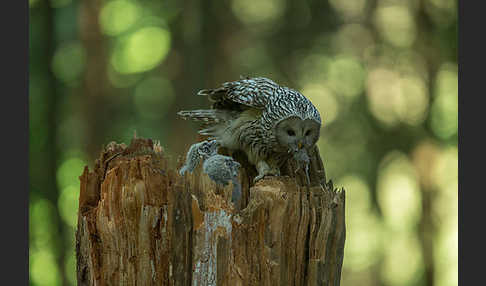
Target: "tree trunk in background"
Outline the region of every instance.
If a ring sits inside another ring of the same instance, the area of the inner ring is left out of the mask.
[[[76,242],[78,285],[339,285],[341,273],[345,237],[344,208],[345,192],[333,189],[332,183],[326,184],[324,169],[317,148],[313,154],[310,171],[311,187],[301,186],[304,174],[298,173],[294,176],[268,177],[251,186],[250,182],[255,170],[244,161],[235,156],[243,165],[240,174],[242,185],[242,197],[238,207],[234,207],[230,200],[232,186],[218,187],[198,168],[194,173],[181,177],[176,170],[170,167],[162,148],[148,139],[133,139],[130,145],[110,143],[97,161],[93,172],[86,167],[80,178],[81,184]],[[294,167],[289,163],[281,172],[288,174]]]
[[[46,129],[46,139],[45,150],[46,155],[43,164],[46,170],[45,190],[44,194],[53,206],[57,206],[60,192],[56,179],[59,156],[58,137],[59,112],[58,108],[59,94],[59,87],[51,67],[51,63],[56,50],[56,44],[55,9],[51,5],[50,1],[45,0],[41,2],[45,11],[45,25],[46,29],[45,34],[45,65],[48,71],[45,73],[46,81],[46,109],[47,125],[51,127]],[[62,285],[68,285],[65,269],[66,254],[65,249],[67,248],[66,237],[66,226],[61,217],[60,210],[56,207],[52,218],[56,226],[55,243],[57,247],[56,262],[59,270],[60,280]]]
[[[109,57],[106,46],[106,39],[101,30],[101,26],[99,23],[99,15],[103,5],[107,1],[101,0],[85,0],[80,2],[78,19],[79,25],[79,36],[85,49],[86,55],[86,68],[82,82],[81,90],[78,94],[79,104],[83,114],[84,130],[85,130],[84,137],[88,139],[82,145],[86,154],[97,154],[105,136],[105,123],[113,121],[113,113],[108,108],[114,104],[107,102],[112,90],[107,70]]]

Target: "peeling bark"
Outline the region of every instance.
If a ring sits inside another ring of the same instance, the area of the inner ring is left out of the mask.
[[[234,155],[244,167],[240,173],[242,185],[242,198],[239,206],[234,206],[231,202],[232,185],[225,187],[216,186],[198,166],[194,173],[181,177],[175,169],[169,167],[168,161],[161,148],[149,139],[134,139],[129,146],[112,143],[104,149],[92,172],[86,167],[80,178],[81,186],[76,243],[78,285],[339,285],[340,281],[345,235],[344,212],[344,190],[335,190],[331,183],[326,183],[323,165],[316,147],[310,170],[311,186],[303,186],[304,178],[300,172],[293,176],[269,177],[252,186],[251,180],[254,171],[239,154]],[[283,170],[283,175],[293,173],[294,167],[289,163]]]

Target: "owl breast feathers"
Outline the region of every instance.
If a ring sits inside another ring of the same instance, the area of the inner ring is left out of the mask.
[[[259,77],[224,83],[220,88],[202,90],[197,93],[201,96],[207,96],[212,103],[212,109],[206,109],[182,111],[178,113],[183,119],[191,119],[202,123],[200,134],[209,136],[211,140],[216,140],[219,145],[233,151],[238,150],[245,152],[250,162],[256,166],[259,173],[258,179],[268,174],[278,175],[280,165],[294,153],[303,148],[307,149],[313,146],[319,137],[321,118],[319,112],[309,100],[297,91],[279,85],[267,78]]]

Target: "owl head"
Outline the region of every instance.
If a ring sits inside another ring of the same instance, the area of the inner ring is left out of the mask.
[[[302,119],[296,116],[292,116],[283,120],[278,123],[275,127],[274,133],[278,142],[280,146],[286,148],[290,152],[299,152],[299,150],[304,149],[308,152],[313,147],[319,138],[321,124],[311,119]]]
[[[241,166],[241,164],[233,159],[234,158],[229,157],[227,158],[226,158],[224,163],[225,163],[226,166],[230,171],[233,177],[239,176],[238,175],[238,173]]]
[[[214,140],[210,141],[203,141],[199,143],[198,142],[198,147],[197,151],[199,155],[200,156],[205,158],[217,153],[217,152],[219,148],[219,144]]]

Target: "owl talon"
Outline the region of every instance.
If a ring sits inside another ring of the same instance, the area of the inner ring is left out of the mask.
[[[266,176],[280,176],[280,169],[276,167],[271,168],[267,162],[263,161],[259,161],[256,165],[258,171],[258,175],[254,178],[253,182],[255,183],[260,180],[262,179]]]
[[[253,181],[253,183],[255,183],[260,180],[266,177],[273,176],[280,176],[280,170],[276,169],[272,169],[272,170],[265,172],[267,173],[260,174],[255,177]]]
[[[264,175],[258,175],[254,178],[253,183],[255,183],[262,179],[267,178],[265,177],[270,177],[274,176],[277,177],[281,175],[273,174],[266,174]]]
[[[265,175],[261,174],[263,175],[257,175],[253,180],[253,182],[254,184],[265,177]]]

